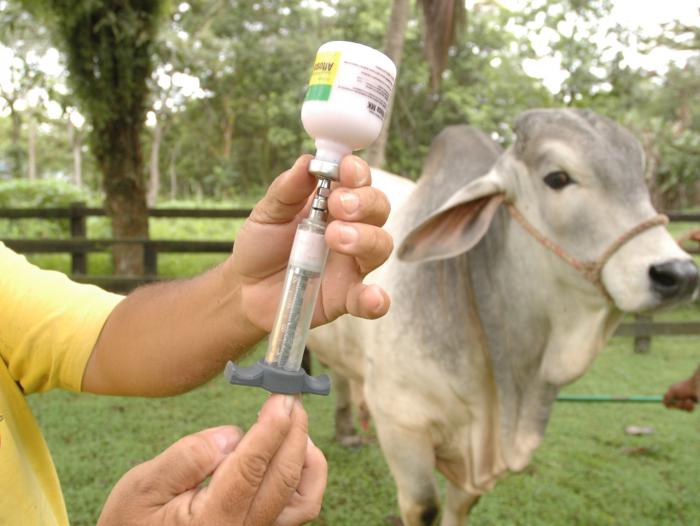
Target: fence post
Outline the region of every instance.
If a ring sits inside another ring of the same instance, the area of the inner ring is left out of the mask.
[[[144,274],[150,277],[157,275],[157,260],[158,256],[156,243],[150,240],[145,240],[143,245],[144,269]]]
[[[85,239],[87,235],[87,226],[85,210],[86,206],[85,202],[74,202],[70,204],[70,229],[71,239]],[[87,272],[87,253],[83,251],[73,251],[71,254],[71,273],[75,275],[85,275]]]
[[[642,354],[650,352],[651,340],[651,335],[647,334],[642,334],[640,335],[636,335],[634,339],[634,352]],[[635,314],[635,322],[649,323],[653,321],[652,315],[642,314]]]

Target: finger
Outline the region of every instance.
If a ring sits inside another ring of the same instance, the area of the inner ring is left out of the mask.
[[[390,300],[389,296],[382,288],[377,285],[366,285],[359,283],[350,288],[347,295],[346,304],[346,309],[349,314],[359,317],[369,319],[375,319],[385,315],[389,308],[390,304]]]
[[[299,485],[289,504],[283,511],[275,523],[275,526],[290,526],[305,523],[312,520],[320,514],[324,492],[327,484],[327,462],[321,450],[315,446],[309,437],[307,442],[306,457]]]
[[[270,463],[290,432],[291,422],[290,414],[294,405],[294,398],[287,395],[272,395],[262,407],[257,421],[244,436],[234,451],[220,464],[207,488],[206,507],[212,515],[212,524],[221,519],[240,518],[246,516],[263,481]],[[271,510],[275,517],[280,513],[281,509]]]
[[[371,185],[371,174],[369,166],[363,159],[353,155],[348,155],[342,159],[340,166],[339,179],[340,185],[347,188],[357,188]]]
[[[251,221],[266,224],[277,224],[291,221],[306,205],[309,197],[316,187],[317,179],[308,173],[308,166],[311,156],[306,154],[297,160],[291,169],[278,176],[269,187],[267,193],[255,206],[250,216]]]
[[[206,430],[181,438],[158,456],[138,467],[137,483],[156,490],[162,496],[164,504],[173,497],[196,487],[206,479],[238,444],[242,436],[241,430],[233,426],[223,426]]]
[[[308,439],[308,422],[307,415],[298,399],[291,415],[292,421],[292,428],[270,464],[262,484],[248,514],[248,520],[250,524],[271,524],[288,505],[300,482],[305,461]]]
[[[333,218],[348,221],[367,223],[376,226],[384,226],[390,212],[390,204],[386,195],[378,189],[370,187],[364,187],[353,189],[347,189],[342,187],[331,192],[328,202],[329,212]]]
[[[390,234],[382,228],[361,223],[349,223],[337,220],[332,222],[327,226],[326,240],[330,250],[356,258],[361,274],[365,275],[375,269],[387,260],[393,249],[393,240]]]

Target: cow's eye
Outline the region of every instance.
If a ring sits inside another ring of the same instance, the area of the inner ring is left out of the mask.
[[[567,172],[563,171],[555,171],[546,175],[543,180],[549,187],[553,189],[558,190],[572,183],[573,182],[571,178]]]

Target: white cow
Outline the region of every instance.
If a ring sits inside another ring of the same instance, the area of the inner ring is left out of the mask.
[[[465,126],[450,127],[435,138],[418,185],[403,179],[376,173],[374,181],[394,202],[388,226],[398,250],[368,281],[382,284],[393,298],[389,314],[376,322],[347,317],[312,332],[308,346],[340,376],[364,384],[364,394],[377,429],[378,438],[397,485],[401,515],[406,526],[433,524],[438,513],[435,467],[449,479],[442,526],[464,525],[470,507],[507,470],[523,470],[540,442],[559,388],[581,377],[616,328],[624,312],[646,311],[690,298],[697,286],[698,272],[690,257],[675,244],[652,206],[643,179],[643,149],[628,131],[606,118],[583,110],[532,110],[517,118],[515,144],[505,152],[483,133]],[[341,417],[350,418],[342,400],[349,384],[335,376]],[[351,426],[346,422],[337,428],[343,434]]]

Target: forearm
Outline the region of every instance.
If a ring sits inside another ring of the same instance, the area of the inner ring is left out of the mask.
[[[83,390],[103,394],[156,396],[173,394],[191,389],[203,383],[221,371],[227,360],[239,357],[266,335],[263,331],[249,323],[241,308],[240,284],[231,282],[224,277],[224,266],[221,265],[194,279],[157,284],[139,289],[123,300],[109,316],[88,363],[83,381]]]

